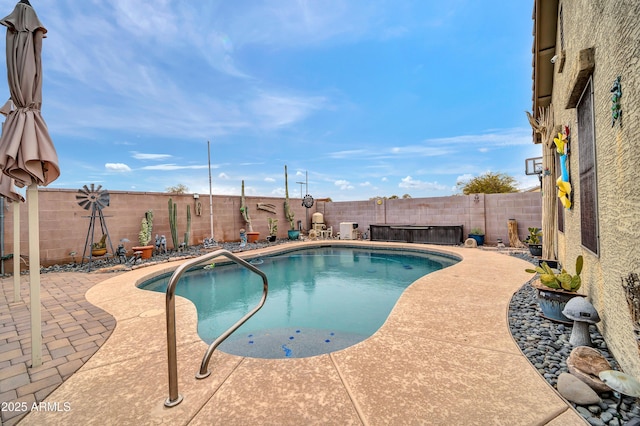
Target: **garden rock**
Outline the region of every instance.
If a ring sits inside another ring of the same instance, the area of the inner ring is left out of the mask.
[[[476,240],[472,238],[469,238],[465,240],[464,247],[469,248],[476,248],[477,246],[477,242]]]
[[[593,348],[585,346],[578,346],[572,350],[566,362],[569,372],[588,385],[598,393],[607,392],[611,390],[606,384],[599,379],[598,374],[603,371],[612,369],[611,365],[599,351]]]
[[[565,398],[570,401],[580,405],[588,405],[600,403],[600,398],[594,390],[578,378],[568,373],[561,373],[558,378],[557,387],[558,392]]]

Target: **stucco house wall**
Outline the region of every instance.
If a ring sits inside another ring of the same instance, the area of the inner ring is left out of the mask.
[[[562,55],[561,45],[564,44],[565,58],[564,69],[560,73],[560,61],[556,61],[553,76],[552,101],[556,125],[567,125],[571,128],[570,157],[571,182],[573,189],[573,207],[564,211],[564,232],[557,232],[559,259],[571,269],[577,255],[584,255],[585,262],[582,293],[586,294],[599,312],[602,320],[598,326],[605,338],[610,349],[625,371],[640,379],[640,360],[637,335],[634,331],[638,324],[631,314],[621,280],[633,272],[640,273],[640,251],[638,244],[640,217],[640,186],[637,181],[640,159],[640,1],[621,1],[568,0],[559,2],[558,13],[562,10],[562,19],[557,19],[555,55]],[[579,51],[594,47],[595,67],[592,74],[594,103],[597,193],[597,217],[599,229],[599,253],[595,254],[581,245],[581,209],[579,171],[579,152],[581,145],[575,108],[565,108],[576,79]],[[621,76],[622,92],[621,104],[623,115],[612,127],[612,86],[617,76]]]

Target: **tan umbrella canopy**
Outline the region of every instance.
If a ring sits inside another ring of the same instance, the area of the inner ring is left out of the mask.
[[[6,198],[10,201],[20,202],[25,200],[22,195],[16,191],[14,179],[10,178],[10,177],[0,173],[0,195]]]
[[[58,157],[45,122],[41,115],[42,93],[42,69],[41,56],[42,40],[46,31],[28,0],[22,0],[15,7],[12,13],[0,21],[1,24],[7,27],[6,48],[7,74],[11,100],[15,107],[7,117],[0,140],[0,166],[6,174],[16,179],[17,185],[29,185],[33,183],[46,186],[59,177]]]
[[[0,24],[7,26],[6,49],[7,72],[10,100],[2,109],[9,112],[0,139],[0,169],[20,186],[28,186],[27,197],[29,224],[30,293],[32,352],[32,368],[42,364],[40,298],[40,273],[38,192],[38,185],[47,185],[59,177],[58,157],[45,122],[41,115],[42,93],[42,67],[41,58],[42,40],[47,30],[41,23],[28,0],[21,0],[15,7],[11,14],[0,20]]]
[[[23,202],[24,200],[23,196],[15,190],[15,180],[12,178],[0,172],[0,195],[6,198],[11,201],[19,202]],[[12,103],[10,99],[0,110],[0,114],[7,116],[12,112]]]

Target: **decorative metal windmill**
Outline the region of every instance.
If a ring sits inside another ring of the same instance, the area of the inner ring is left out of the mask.
[[[83,188],[78,190],[76,197],[78,204],[86,210],[91,211],[90,222],[84,248],[81,265],[88,254],[89,264],[91,264],[93,253],[92,249],[94,245],[95,239],[96,218],[99,219],[102,238],[108,243],[111,253],[113,253],[113,248],[103,213],[103,209],[109,205],[110,197],[107,190],[103,190],[101,184],[96,187],[92,183],[89,188],[83,184]]]

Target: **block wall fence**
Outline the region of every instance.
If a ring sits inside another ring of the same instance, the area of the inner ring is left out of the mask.
[[[485,231],[485,244],[496,245],[499,238],[508,245],[508,219],[515,219],[518,223],[518,231],[521,241],[528,237],[528,227],[541,227],[541,196],[539,192],[525,192],[527,193],[461,195],[444,197],[400,199],[376,199],[364,201],[338,202],[318,202],[315,206],[319,212],[323,213],[327,226],[333,226],[334,232],[338,230],[341,222],[356,222],[360,233],[369,235],[369,226],[373,224],[463,225],[465,236],[472,228],[479,228]]]
[[[299,198],[291,198],[290,202],[295,214],[296,229],[300,220],[303,229],[309,229],[312,215],[316,211],[323,213],[325,223],[337,233],[341,222],[357,222],[360,233],[368,235],[368,227],[375,224],[464,225],[465,235],[470,229],[478,227],[485,230],[485,242],[494,245],[499,237],[508,244],[507,221],[512,218],[517,220],[521,241],[528,235],[527,228],[531,226],[541,227],[541,193],[514,193],[406,199],[388,199],[342,202],[317,201],[307,212]],[[124,248],[129,250],[138,244],[140,225],[146,211],[151,209],[154,215],[152,235],[166,235],[168,249],[173,249],[169,223],[168,202],[170,198],[177,204],[177,228],[179,242],[183,241],[187,220],[186,207],[190,205],[192,220],[189,245],[201,244],[210,234],[211,209],[208,194],[195,200],[193,194],[176,194],[145,192],[110,191],[110,204],[102,211],[114,250],[121,239],[129,239]],[[75,260],[79,262],[84,250],[90,222],[90,211],[84,210],[76,201],[77,190],[40,188],[39,193],[40,253],[42,266],[72,262],[71,252],[76,252]],[[214,195],[212,200],[214,238],[220,242],[240,241],[240,229],[247,227],[240,213],[241,197]],[[278,238],[286,238],[289,224],[284,215],[284,199],[269,197],[245,197],[254,230],[260,232],[260,239],[264,240],[268,234],[267,217],[278,218]],[[3,234],[2,255],[13,254],[14,227],[13,220],[16,203],[5,202],[5,208],[1,217]],[[24,258],[28,255],[28,220],[26,203],[21,203],[20,208],[20,253]],[[256,208],[258,203],[275,205],[275,214]],[[102,232],[97,219],[94,240],[100,239]],[[11,273],[12,261],[3,261],[4,272]]]

